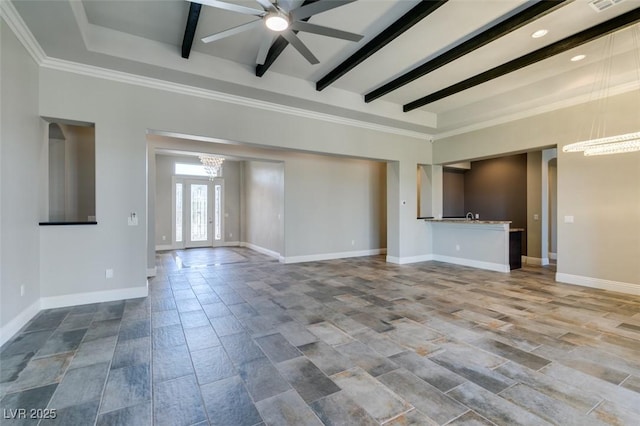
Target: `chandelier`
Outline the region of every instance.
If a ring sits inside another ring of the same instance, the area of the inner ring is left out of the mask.
[[[221,175],[221,168],[224,161],[224,157],[222,157],[206,154],[201,154],[199,158],[210,180],[214,180],[214,178]]]
[[[603,136],[605,130],[604,115],[606,99],[608,98],[609,80],[611,69],[611,63],[613,55],[613,38],[614,34],[609,35],[605,46],[607,61],[603,64],[602,77],[599,82],[600,86],[599,90],[595,90],[595,86],[598,81],[594,82],[594,88],[592,95],[597,92],[602,94],[597,105],[598,113],[597,111],[591,127],[591,134],[589,139],[570,144],[563,147],[563,152],[583,152],[585,156],[605,155],[640,151],[640,132],[635,132],[607,137]],[[639,40],[640,26],[636,25],[631,29],[633,41],[633,50],[635,53],[638,91],[640,99],[640,44]],[[638,106],[640,112],[640,102]]]

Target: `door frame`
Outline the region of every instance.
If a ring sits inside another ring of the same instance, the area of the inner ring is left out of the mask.
[[[171,226],[172,244],[175,249],[193,248],[202,247],[216,247],[224,245],[224,232],[225,226],[224,203],[224,178],[218,177],[212,179],[194,176],[174,176],[172,178],[171,196],[172,210],[172,219]],[[207,196],[208,200],[207,206],[209,222],[207,231],[210,237],[207,241],[200,243],[189,242],[190,226],[189,220],[190,216],[190,184],[207,184],[208,188]],[[177,184],[182,184],[182,241],[177,241],[176,236],[176,225],[177,221],[176,202],[176,190]],[[215,185],[220,185],[221,189],[220,202],[220,239],[215,238]]]

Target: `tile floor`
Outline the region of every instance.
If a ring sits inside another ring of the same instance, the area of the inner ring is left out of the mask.
[[[13,419],[17,409],[56,409],[56,419],[41,419],[40,425],[321,425],[388,425],[577,424],[640,424],[640,298],[554,283],[552,270],[531,267],[503,274],[432,262],[400,266],[385,263],[382,256],[291,265],[282,265],[247,249],[223,248],[159,253],[159,275],[150,281],[148,298],[41,311],[15,338],[3,346],[0,355],[0,403],[2,424],[37,424],[36,419]]]

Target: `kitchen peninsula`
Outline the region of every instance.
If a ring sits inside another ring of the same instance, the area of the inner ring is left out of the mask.
[[[512,254],[510,263],[510,235],[521,237],[522,228],[510,229],[511,221],[472,220],[451,218],[435,219],[424,219],[430,228],[430,233],[433,237],[433,260],[507,273],[512,269],[520,268],[520,249]],[[511,251],[516,250],[515,246]]]

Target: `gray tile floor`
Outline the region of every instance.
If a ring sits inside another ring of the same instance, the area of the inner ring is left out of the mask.
[[[11,419],[20,408],[42,415],[55,408],[56,418],[40,420],[40,425],[290,425],[335,425],[626,424],[640,424],[640,298],[555,283],[550,269],[528,268],[503,274],[432,262],[400,266],[385,263],[381,256],[284,266],[248,249],[223,248],[160,253],[158,276],[150,281],[150,297],[43,311],[0,350],[0,403],[2,424],[37,424],[36,419]]]

